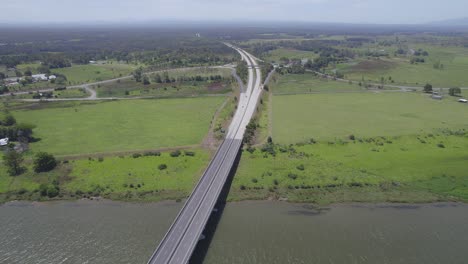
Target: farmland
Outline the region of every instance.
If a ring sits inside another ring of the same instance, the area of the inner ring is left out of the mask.
[[[318,93],[352,92],[361,91],[366,91],[363,87],[358,86],[357,83],[350,83],[352,84],[332,80],[316,76],[312,73],[307,73],[303,74],[289,74],[281,76],[276,75],[271,84],[272,90],[275,95],[284,94]]]
[[[283,144],[296,143],[313,138],[321,140],[332,140],[336,138],[342,138],[351,135],[367,137],[380,136],[414,135],[423,132],[431,133],[439,129],[468,129],[468,124],[464,116],[468,115],[468,107],[464,104],[457,103],[455,98],[450,98],[440,101],[430,99],[428,95],[419,93],[382,92],[380,93],[326,94],[274,96],[273,103],[273,136],[275,141]]]
[[[136,66],[127,64],[111,63],[113,64],[102,64],[74,65],[70,67],[50,70],[54,73],[64,74],[67,78],[69,85],[74,85],[78,84],[94,82],[99,81],[130,75],[133,70],[136,69]]]
[[[468,201],[468,178],[465,173],[468,168],[468,123],[464,117],[468,114],[468,106],[457,102],[458,97],[447,96],[442,100],[432,100],[429,95],[418,92],[380,91],[367,91],[356,85],[322,79],[308,73],[277,75],[271,84],[270,96],[264,96],[263,104],[272,108],[262,107],[258,115],[257,144],[243,151],[239,167],[233,180],[229,200],[258,199],[275,199],[322,204],[341,202],[425,202],[444,200],[455,200]],[[264,138],[269,132],[274,143],[265,143]]]
[[[204,98],[175,99],[165,100],[141,100],[100,102],[80,102],[29,104],[16,106],[23,109],[13,111],[19,122],[36,124],[35,136],[41,140],[30,145],[32,151],[46,151],[58,155],[63,155],[150,149],[199,144],[207,132],[214,113],[225,99],[218,97]],[[42,109],[34,109],[38,107]]]
[[[415,136],[360,138],[355,140],[319,141],[315,143],[275,146],[276,152],[275,156],[257,149],[252,153],[244,151],[230,194],[230,200],[251,199],[264,199],[271,198],[325,204],[340,202],[421,202],[444,200],[461,200],[468,201],[468,178],[466,174],[468,157],[468,135],[465,131],[458,135],[445,134],[441,132],[437,134],[423,134]]]

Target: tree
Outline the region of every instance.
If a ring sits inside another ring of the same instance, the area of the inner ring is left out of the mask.
[[[45,152],[40,152],[36,154],[34,161],[34,170],[37,172],[46,172],[51,170],[55,168],[57,164],[57,162],[54,156]]]
[[[30,68],[27,68],[27,69],[24,73],[25,76],[32,76],[32,72]]]
[[[149,85],[150,83],[148,76],[145,75],[143,78],[143,84],[145,85]]]
[[[33,124],[25,123],[19,123],[17,126],[17,133],[18,139],[23,140],[28,142],[31,141],[32,137],[33,129],[37,127]]]
[[[431,93],[433,90],[433,88],[431,84],[426,84],[424,87],[424,92],[427,93]]]
[[[461,89],[458,87],[451,87],[453,88],[449,88],[449,95],[452,96],[460,95],[461,93]]]
[[[139,67],[139,68],[135,70],[133,75],[136,81],[136,82],[140,82],[142,81],[143,71],[142,67]]]
[[[7,114],[2,122],[0,122],[0,124],[3,124],[5,126],[11,126],[16,124],[16,120],[13,115],[9,114]]]
[[[23,158],[22,154],[18,153],[17,152],[13,150],[9,150],[3,157],[4,163],[8,169],[8,171],[11,176],[15,176],[20,174],[24,170],[23,169],[21,165],[24,159]]]
[[[161,75],[158,73],[155,75],[155,79],[156,83],[162,83]]]

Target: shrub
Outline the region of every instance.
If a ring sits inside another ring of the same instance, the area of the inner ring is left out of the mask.
[[[171,158],[172,157],[179,157],[181,155],[181,151],[180,150],[176,150],[170,153]]]
[[[278,185],[279,183],[280,182],[276,179],[273,180],[274,185]]]
[[[246,190],[246,186],[245,185],[241,185],[240,188],[240,190]]]
[[[141,154],[137,153],[135,153],[131,156],[134,158],[140,158],[141,156]]]
[[[191,151],[184,151],[184,154],[187,156],[195,156],[195,152]]]
[[[57,162],[54,156],[45,152],[40,152],[36,154],[34,161],[34,171],[37,172],[46,172],[50,171],[56,167],[57,163]]]
[[[103,157],[99,157],[98,160],[99,162],[103,162],[104,160],[104,158]]]
[[[167,169],[167,165],[165,164],[160,164],[158,167],[159,170],[163,170]]]
[[[349,139],[354,141],[355,140],[355,136],[353,135],[349,135],[348,139],[349,137]]]
[[[296,180],[298,177],[298,175],[297,174],[289,173],[288,176],[290,179]]]
[[[159,152],[146,152],[145,151],[144,156],[159,156],[162,154]]]
[[[442,143],[440,143],[436,145],[440,148],[445,148],[445,145]]]
[[[258,180],[255,178],[253,178],[252,181],[254,183],[258,183]]]
[[[296,167],[296,168],[301,171],[303,171],[305,168],[303,164],[301,164]]]

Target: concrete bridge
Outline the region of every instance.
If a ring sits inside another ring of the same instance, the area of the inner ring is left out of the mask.
[[[261,94],[261,73],[260,68],[255,58],[250,54],[241,49],[227,43],[224,44],[238,51],[248,66],[248,78],[247,89],[241,92],[237,110],[234,116],[225,139],[220,146],[203,175],[157,248],[148,262],[150,264],[164,264],[168,263],[181,264],[188,262],[199,240],[226,181],[239,151],[241,147],[246,127],[250,121],[254,113]]]

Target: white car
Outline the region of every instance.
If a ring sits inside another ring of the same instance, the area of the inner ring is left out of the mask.
[[[464,103],[468,103],[468,100],[466,99],[459,99],[458,102]]]

